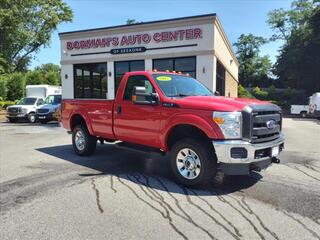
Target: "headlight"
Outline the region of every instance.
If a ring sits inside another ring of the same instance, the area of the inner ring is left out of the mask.
[[[21,108],[21,113],[27,113],[27,109],[25,108]]]
[[[213,112],[213,120],[220,128],[223,134],[226,139],[238,139],[242,137],[241,125],[242,121],[242,116],[241,112]]]

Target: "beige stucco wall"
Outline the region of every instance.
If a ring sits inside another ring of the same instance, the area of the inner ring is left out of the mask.
[[[226,69],[233,77],[237,82],[238,80],[238,70],[239,64],[232,50],[232,47],[229,41],[228,41],[218,20],[216,19],[214,26],[214,53],[217,58],[223,65]]]
[[[225,96],[230,97],[237,97],[238,95],[238,81],[227,71],[226,70],[225,79]]]

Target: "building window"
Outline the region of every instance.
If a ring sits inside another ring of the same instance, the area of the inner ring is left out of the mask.
[[[144,87],[146,88],[146,92],[149,93],[155,93],[155,90],[153,86],[147,77],[143,75],[136,75],[138,76],[133,76],[129,77],[127,82],[123,98],[125,100],[132,100],[132,96],[133,90],[135,86]]]
[[[107,63],[92,63],[88,64],[78,64],[74,65],[74,94],[75,98],[83,98],[102,99],[106,99],[107,91]]]
[[[115,71],[115,96],[120,84],[120,82],[123,76],[126,72],[137,71],[144,71],[145,69],[145,64],[144,60],[135,60],[131,61],[119,61],[114,63]]]
[[[218,91],[221,95],[225,95],[225,71],[226,71],[224,67],[220,61],[217,61],[216,79],[216,91]]]
[[[159,71],[167,71],[165,70],[181,72],[185,74],[189,74],[191,77],[196,78],[196,57],[180,57],[178,58],[154,59],[153,62],[153,69],[157,69]]]

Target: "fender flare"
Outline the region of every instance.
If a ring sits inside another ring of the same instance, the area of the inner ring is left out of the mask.
[[[161,145],[166,152],[168,150],[167,141],[168,143],[168,138],[172,130],[179,125],[189,125],[197,128],[207,135],[207,137],[211,139],[216,139],[223,138],[223,136],[219,127],[212,121],[212,125],[207,121],[199,116],[192,114],[181,114],[177,115],[174,115],[168,122],[164,128],[162,132],[160,137]]]
[[[75,113],[74,111],[71,115],[69,123],[69,128],[72,129],[72,123],[71,125],[73,118],[77,115],[78,115],[84,119],[85,123],[90,134],[93,135],[94,133],[93,134],[92,124],[91,126],[89,118],[85,112],[77,111]]]

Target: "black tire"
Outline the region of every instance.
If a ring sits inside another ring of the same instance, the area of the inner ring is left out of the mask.
[[[306,118],[307,116],[307,112],[304,111],[300,113],[300,115],[302,118]]]
[[[40,120],[38,121],[42,124],[46,124],[50,121],[46,120]]]
[[[79,156],[87,156],[93,154],[96,148],[97,138],[89,134],[87,127],[84,125],[78,125],[73,129],[72,138],[72,142],[74,150]],[[83,149],[78,147],[76,143],[76,136],[78,132],[82,134],[83,134],[84,143],[83,145]]]
[[[17,121],[17,119],[13,118],[8,118],[9,122],[12,123],[16,123]]]
[[[175,143],[172,148],[170,152],[170,163],[172,171],[177,181],[182,184],[187,186],[204,185],[211,183],[209,182],[214,182],[214,178],[217,172],[217,159],[212,145],[206,141],[195,139],[189,138],[185,138]],[[199,156],[200,166],[200,171],[198,175],[193,179],[189,179],[181,174],[178,169],[177,162],[177,157],[179,153],[182,149],[190,149],[194,152]]]
[[[37,119],[35,113],[29,113],[28,115],[28,119],[30,123],[35,123]]]

